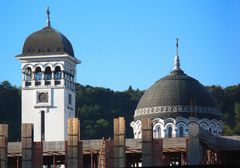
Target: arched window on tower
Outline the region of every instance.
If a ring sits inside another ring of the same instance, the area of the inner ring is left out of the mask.
[[[179,137],[183,137],[184,135],[184,131],[183,126],[180,126],[179,129]]]
[[[36,81],[41,80],[42,80],[42,72],[40,67],[37,67],[35,71],[35,79]]]
[[[159,125],[157,128],[157,133],[156,131],[157,135],[157,138],[161,138],[161,127]]]
[[[160,125],[157,125],[154,132],[154,138],[161,138],[161,129]]]
[[[56,68],[55,66],[54,79],[56,80],[60,80],[62,76],[61,68],[58,66]]]
[[[27,67],[25,73],[25,80],[27,81],[31,81],[32,79],[32,72],[30,67]]]
[[[31,68],[29,67],[27,67],[24,73],[25,86],[27,86],[25,87],[31,86],[32,74]]]
[[[46,67],[44,75],[44,79],[47,80],[51,80],[52,76],[51,68],[49,67],[50,66]]]

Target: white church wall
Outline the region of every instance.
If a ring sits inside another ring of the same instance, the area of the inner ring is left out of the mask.
[[[196,124],[208,131],[211,127],[211,133],[216,136],[221,135],[223,128],[223,123],[220,119],[220,121],[214,120],[216,119],[210,120],[206,118],[199,119],[191,117],[190,118],[178,117],[176,119],[172,118],[163,119],[159,118],[156,118],[152,120],[153,124],[153,138],[164,138],[169,136],[169,127],[173,128],[172,129],[172,137],[175,137],[188,136],[189,125],[192,124]],[[139,120],[131,122],[131,126],[133,129],[134,134],[134,138],[137,139],[141,138],[141,120]],[[183,135],[180,134],[180,130],[182,126],[183,130]]]

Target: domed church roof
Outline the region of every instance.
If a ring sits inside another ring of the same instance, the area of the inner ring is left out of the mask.
[[[49,15],[50,15],[49,9],[47,10],[48,18],[48,25],[42,29],[33,33],[29,36],[27,38],[24,43],[22,54],[24,56],[46,55],[68,54],[74,57],[74,52],[71,44],[69,40],[62,34],[51,27],[50,23],[50,19]]]
[[[200,82],[184,73],[182,69],[181,71],[179,58],[178,51],[174,61],[174,67],[172,72],[168,75],[164,77],[159,80],[147,90],[145,92],[138,104],[134,116],[135,120],[139,119],[145,116],[153,118],[164,118],[181,116],[184,117],[188,117],[193,116],[199,118],[206,117],[204,118],[214,119],[212,118],[219,119],[222,114],[218,108],[215,100],[206,88]],[[178,43],[177,46],[178,49]]]

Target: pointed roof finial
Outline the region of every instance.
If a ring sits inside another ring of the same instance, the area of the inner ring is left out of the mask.
[[[179,39],[177,37],[176,42],[176,55],[178,55],[178,45]]]
[[[47,26],[50,27],[51,27],[50,18],[50,11],[48,6],[47,11]]]
[[[174,64],[173,71],[177,70],[181,70],[180,65],[180,61],[178,51],[179,40],[177,37],[176,42],[176,55],[174,59]]]

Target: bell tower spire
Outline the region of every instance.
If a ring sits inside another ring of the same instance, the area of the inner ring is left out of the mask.
[[[174,62],[173,71],[177,71],[176,70],[178,71],[182,69],[180,67],[180,62],[178,50],[179,43],[179,39],[177,37],[176,42],[176,55],[174,59]]]

